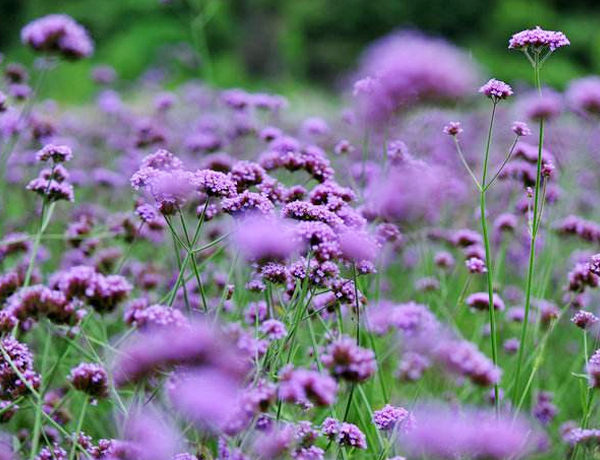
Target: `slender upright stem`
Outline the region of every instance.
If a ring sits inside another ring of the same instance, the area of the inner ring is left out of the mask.
[[[44,197],[41,213],[40,224],[38,231],[36,234],[31,253],[24,280],[23,287],[29,286],[33,272],[35,263],[41,242],[42,236],[50,222],[54,209],[55,203],[51,203],[48,207],[48,201],[46,197]]]
[[[592,406],[595,389],[588,385],[586,392],[584,411],[582,419],[580,425],[582,429],[586,429],[588,425],[589,420],[591,413]],[[582,330],[583,336],[584,366],[587,366],[589,356],[588,353],[587,332],[584,328],[583,332]],[[575,448],[571,457],[573,459],[577,459],[579,455],[579,443]]]
[[[69,460],[74,460],[75,458],[76,451],[79,441],[79,437],[81,433],[82,428],[86,413],[87,406],[89,405],[89,397],[86,395],[81,405],[81,409],[77,424],[76,430],[74,434],[74,438],[72,442],[73,442],[69,456]]]
[[[473,180],[477,187],[477,189],[481,191],[482,187],[467,162],[462,151],[460,144],[456,136],[453,136],[454,143],[460,159],[470,176]]]
[[[494,101],[490,121],[487,141],[483,166],[482,178],[480,190],[480,203],[481,223],[485,249],[486,256],[487,276],[487,283],[489,304],[490,337],[492,352],[492,359],[495,366],[498,366],[498,353],[497,348],[496,325],[494,306],[493,273],[493,265],[491,255],[490,242],[486,211],[486,181],[493,127],[496,108],[496,101]],[[494,403],[497,414],[499,410],[499,391],[498,384],[494,383]]]
[[[542,156],[544,133],[544,119],[540,118],[539,129],[538,152],[533,212],[532,222],[530,236],[530,250],[527,274],[525,302],[525,312],[522,325],[516,371],[514,379],[512,399],[516,401],[519,394],[520,386],[520,377],[524,351],[526,347],[527,333],[529,315],[531,304],[535,259],[535,249],[539,223],[540,180],[541,178]],[[539,65],[539,55],[537,52],[534,57],[534,69],[535,83],[539,94],[541,98],[540,66]]]

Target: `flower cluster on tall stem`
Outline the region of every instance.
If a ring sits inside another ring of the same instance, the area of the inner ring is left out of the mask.
[[[488,181],[488,176],[490,149],[492,140],[493,128],[497,105],[500,101],[505,99],[513,94],[512,88],[504,82],[492,78],[484,85],[480,87],[479,92],[492,100],[492,108],[483,161],[481,181],[478,181],[465,159],[457,137],[462,130],[458,122],[451,122],[444,128],[444,132],[453,137],[460,159],[472,178],[479,192],[480,204],[480,216],[484,246],[485,251],[487,280],[488,306],[490,329],[490,342],[492,353],[492,359],[495,367],[498,363],[498,350],[495,312],[494,306],[493,268],[490,239],[487,218],[486,193],[492,183],[498,176],[510,158],[516,144],[516,139],[512,145],[506,158],[495,175]],[[494,404],[497,413],[499,410],[499,402],[500,398],[498,382],[494,382]],[[521,136],[517,132],[517,139]]]
[[[546,116],[539,116],[539,135],[533,213],[530,224],[530,249],[526,282],[525,309],[520,338],[520,343],[513,385],[512,400],[516,401],[519,396],[521,371],[524,352],[527,345],[527,332],[530,313],[536,251],[536,244],[543,206],[543,199],[541,191],[542,169],[542,158],[544,138],[544,124]],[[540,74],[541,67],[554,50],[564,46],[568,46],[570,42],[562,32],[547,31],[537,27],[534,29],[521,31],[513,36],[509,42],[509,48],[522,50],[533,67],[535,85],[541,100],[542,92]]]

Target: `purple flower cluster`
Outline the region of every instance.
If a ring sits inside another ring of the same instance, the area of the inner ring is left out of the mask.
[[[523,458],[538,451],[544,437],[538,432],[526,421],[520,418],[515,419],[507,414],[496,415],[492,413],[480,410],[470,410],[454,411],[437,407],[425,407],[414,412],[415,426],[401,436],[401,441],[413,455],[425,455],[429,458],[454,458],[458,456],[468,458],[483,458],[493,460],[500,460],[506,458]]]
[[[553,31],[541,29],[538,25],[533,29],[527,29],[514,34],[509,41],[509,48],[516,49],[526,49],[530,48],[536,52],[547,47],[551,52],[561,47],[570,45],[570,42],[566,36],[560,31]]]
[[[365,435],[356,425],[345,422],[339,422],[338,420],[331,418],[326,418],[322,424],[322,431],[325,436],[342,446],[352,447],[362,449],[367,449],[367,444]]]
[[[281,400],[287,402],[298,404],[303,404],[312,403],[318,406],[329,406],[334,403],[337,391],[337,385],[336,381],[327,375],[323,375],[318,372],[302,369],[294,369],[290,367],[283,370],[280,377],[280,383],[278,393]]]
[[[497,102],[507,98],[513,94],[512,88],[504,82],[496,79],[490,79],[488,82],[479,88],[479,93],[480,93],[492,99],[492,101]]]
[[[497,367],[470,342],[457,340],[448,340],[439,345],[435,351],[436,359],[449,369],[448,370],[462,376],[469,378],[474,384],[482,386],[490,386],[496,384],[500,381],[501,374],[501,370]]]
[[[108,396],[108,376],[106,371],[101,365],[93,363],[82,363],[70,370],[69,380],[75,389],[87,394],[93,398],[104,398]]]
[[[403,408],[388,404],[381,409],[373,412],[373,422],[379,430],[389,430],[398,429],[402,431],[410,430],[414,421],[409,411]]]
[[[31,191],[35,192],[49,202],[64,200],[74,202],[74,196],[73,186],[68,181],[69,177],[69,173],[60,163],[72,160],[73,156],[70,147],[63,145],[56,145],[48,144],[35,155],[38,162],[46,162],[51,161],[51,167],[41,170],[38,177],[29,182],[26,188]]]
[[[86,30],[79,24],[69,16],[62,14],[53,14],[35,20],[22,29],[21,34],[21,39],[23,43],[28,45],[37,51],[56,53],[66,58],[75,60],[88,57],[92,54],[94,46]]]
[[[362,382],[370,378],[377,371],[377,362],[373,351],[357,346],[354,340],[348,337],[343,337],[329,344],[321,357],[323,363],[329,370],[334,377],[353,382]]]
[[[7,400],[13,400],[28,393],[32,390],[37,390],[41,383],[41,378],[39,374],[35,372],[33,365],[33,356],[27,345],[11,337],[7,337],[0,341],[0,398]]]

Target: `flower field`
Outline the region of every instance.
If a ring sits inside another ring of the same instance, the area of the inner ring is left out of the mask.
[[[600,280],[599,156],[600,76],[578,77],[559,92],[545,84],[544,75],[556,54],[572,52],[567,35],[537,27],[509,35],[493,52],[519,55],[534,84],[498,80],[484,70],[465,49],[417,31],[397,31],[368,46],[336,96],[301,99],[269,92],[217,87],[199,78],[167,86],[156,68],[133,81],[123,81],[109,61],[95,66],[89,77],[96,87],[95,100],[70,106],[41,96],[57,68],[94,57],[94,35],[69,15],[55,14],[38,18],[21,29],[21,46],[38,56],[32,66],[4,59],[0,68],[0,460],[103,459],[111,460],[440,459],[597,459],[600,442],[600,329],[598,305]]]

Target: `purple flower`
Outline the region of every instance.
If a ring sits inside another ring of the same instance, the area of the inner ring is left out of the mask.
[[[41,285],[34,285],[19,290],[7,300],[7,304],[4,312],[21,321],[21,326],[25,326],[27,323],[44,316],[58,324],[62,324],[75,325],[85,312],[83,310],[75,308],[75,304],[69,300],[62,291],[53,290]]]
[[[562,32],[558,31],[552,31],[541,29],[538,25],[533,29],[524,30],[514,34],[509,41],[509,49],[524,49],[531,48],[538,51],[547,47],[551,52],[561,47],[570,45],[570,42]]]
[[[550,392],[540,391],[537,396],[537,404],[533,407],[532,412],[535,418],[539,420],[542,425],[549,425],[556,416],[558,411],[556,406],[553,403],[553,396]]]
[[[472,257],[465,261],[465,264],[470,273],[479,274],[487,272],[487,269],[484,261],[476,257]]]
[[[472,294],[467,297],[466,301],[466,305],[470,308],[475,310],[486,311],[490,308],[489,299],[489,294],[486,292],[478,292]],[[500,297],[495,293],[493,295],[493,306],[495,310],[502,311],[505,309],[504,303]]]
[[[499,382],[501,375],[501,370],[497,367],[484,355],[480,352],[474,344],[463,340],[445,340],[439,345],[435,351],[435,355],[436,359],[446,366],[450,371],[469,378],[474,384],[482,386],[490,386]]]
[[[536,451],[542,435],[523,419],[502,414],[498,416],[491,412],[480,410],[450,410],[439,406],[414,410],[415,423],[414,427],[400,436],[399,443],[415,456],[423,456],[433,459],[447,459],[459,457],[498,460],[509,458],[523,458]]]
[[[189,322],[182,312],[174,308],[169,307],[157,304],[152,305],[148,305],[146,300],[139,299],[130,303],[124,315],[125,322],[140,329],[147,329],[163,327],[176,327],[181,328],[189,326]]]
[[[594,447],[600,444],[600,429],[586,429],[574,427],[569,427],[563,434],[563,440],[572,446],[580,444],[584,446]]]
[[[97,65],[92,69],[92,73],[91,75],[94,82],[101,85],[108,85],[114,82],[117,76],[114,68],[108,65]]]
[[[239,392],[239,382],[237,378],[229,373],[218,369],[207,367],[187,372],[175,376],[169,387],[169,396],[174,405],[176,410],[192,421],[201,429],[215,429],[224,425],[232,416],[236,416],[237,400]]]
[[[599,321],[599,318],[591,312],[581,310],[577,312],[570,320],[578,327],[582,329],[587,329]]]
[[[205,323],[195,323],[183,333],[180,327],[164,327],[136,335],[122,349],[115,362],[113,376],[116,385],[120,386],[141,381],[162,371],[169,370],[178,365],[213,368],[219,369],[234,376],[239,376],[245,372],[246,364],[241,356],[233,346],[225,341],[223,337]]]
[[[124,425],[122,441],[113,441],[113,445],[108,448],[112,455],[103,455],[98,458],[108,458],[113,457],[131,460],[160,460],[171,459],[181,448],[181,441],[179,433],[166,416],[150,406],[146,406],[142,409],[135,408],[129,411]]]
[[[431,361],[426,356],[416,353],[408,352],[403,354],[402,358],[399,363],[396,375],[401,381],[412,382],[419,380],[422,376],[425,370],[431,367]]]
[[[198,191],[205,193],[209,196],[216,197],[233,197],[236,193],[236,189],[235,184],[229,176],[221,172],[206,169],[196,171],[191,179],[192,184],[196,187]]]
[[[0,92],[0,113],[1,113],[5,112],[8,108],[8,104],[6,95],[4,93]]]
[[[356,425],[345,422],[340,422],[332,418],[327,417],[322,424],[322,431],[325,436],[336,442],[341,446],[352,447],[362,449],[367,449],[366,437]]]
[[[42,177],[37,177],[29,182],[26,187],[26,189],[35,193],[43,197],[50,202],[54,202],[63,200],[65,201],[74,202],[74,192],[73,187],[71,184],[64,182],[60,182],[54,179],[46,179]]]
[[[66,297],[70,300],[75,298],[84,299],[96,310],[101,313],[113,311],[119,303],[126,299],[133,288],[131,284],[123,277],[119,275],[104,275],[96,272],[93,267],[85,266],[75,266],[63,272],[58,272],[52,277],[51,284],[64,293]]]
[[[291,227],[284,222],[276,218],[268,218],[257,215],[251,215],[237,222],[233,239],[235,244],[245,259],[263,264],[270,262],[283,262],[298,249],[298,243],[293,237]],[[277,238],[272,237],[277,234]]]
[[[504,82],[496,79],[490,79],[488,82],[479,88],[478,92],[490,98],[495,103],[499,101],[507,98],[513,94],[512,88]]]
[[[460,122],[451,121],[446,125],[445,125],[443,129],[443,133],[444,133],[451,136],[456,136],[459,134],[463,132],[463,130]]]
[[[44,146],[41,150],[37,152],[36,157],[37,161],[42,162],[46,162],[51,159],[54,163],[60,163],[72,160],[73,156],[71,148],[65,145],[57,145],[49,144]]]
[[[273,203],[268,197],[261,193],[252,192],[245,190],[244,192],[232,198],[224,198],[222,201],[222,208],[224,212],[234,215],[242,215],[247,212],[257,212],[265,215],[269,215],[273,213],[274,207]]]
[[[75,389],[83,392],[94,398],[104,398],[108,396],[108,376],[106,371],[101,365],[93,363],[82,363],[71,369],[68,379]]]
[[[92,54],[94,46],[86,30],[69,16],[62,14],[53,14],[34,20],[22,29],[21,34],[21,39],[23,43],[28,45],[37,51],[56,53],[66,58],[75,60],[88,57]]]
[[[472,60],[463,51],[442,40],[411,32],[399,32],[383,38],[369,48],[362,59],[361,75],[371,75],[377,78],[368,78],[355,85],[354,89],[361,112],[368,121],[375,123],[384,121],[399,111],[407,110],[418,103],[454,100],[467,96],[475,86],[477,72]]]
[[[590,358],[587,364],[587,370],[589,385],[594,388],[600,388],[600,348],[594,352],[594,353]]]
[[[294,369],[290,366],[282,370],[278,393],[281,400],[292,403],[301,404],[313,403],[318,406],[327,406],[332,405],[335,401],[338,386],[335,380],[328,375],[324,375],[318,372],[304,369]]]
[[[593,76],[573,80],[569,84],[566,94],[566,97],[568,104],[573,111],[581,115],[589,115],[596,116],[600,115],[600,78]]]
[[[514,231],[518,223],[518,219],[516,215],[509,213],[503,213],[496,218],[494,222],[494,228],[500,231],[504,231],[509,232]]]
[[[253,447],[259,459],[264,460],[274,460],[282,458],[290,458],[290,452],[295,442],[293,430],[291,426],[285,426],[281,428],[276,427],[269,432],[262,435],[257,439]]]
[[[183,164],[181,160],[175,155],[167,150],[163,149],[158,149],[155,153],[145,156],[140,166],[140,169],[147,168],[152,168],[162,170],[174,170],[183,168]]]
[[[329,345],[321,357],[324,366],[328,368],[334,377],[353,382],[362,382],[370,378],[377,371],[377,362],[373,351],[358,346],[353,339],[346,337],[342,337]]]
[[[532,95],[524,99],[525,113],[527,117],[531,120],[551,119],[557,117],[560,113],[563,105],[559,95],[552,91],[544,90],[541,96],[537,95]]]
[[[527,124],[524,122],[519,121],[515,121],[512,125],[511,129],[517,136],[522,137],[528,136],[531,135],[531,131]]]
[[[345,259],[356,263],[364,261],[368,261],[373,262],[377,255],[379,249],[377,243],[371,236],[364,232],[350,230],[342,232],[339,236],[339,245],[342,257]]]
[[[33,356],[26,344],[24,344],[10,336],[3,339],[0,343],[2,350],[0,357],[0,398],[9,400],[13,400],[28,393],[31,388],[38,390],[41,382],[41,376],[36,373],[33,367]],[[22,381],[20,375],[24,377],[26,382]],[[19,374],[14,370],[18,368]]]
[[[287,335],[287,331],[284,323],[280,321],[273,319],[268,319],[262,323],[260,329],[261,333],[271,340],[279,340],[285,338]]]
[[[334,147],[334,153],[337,155],[344,155],[353,153],[355,150],[354,146],[350,143],[350,141],[343,139],[338,142]]]
[[[373,422],[379,430],[390,430],[398,428],[403,431],[411,429],[412,425],[414,422],[413,418],[410,413],[406,409],[388,404],[381,409],[373,412]]]
[[[514,354],[518,351],[520,347],[520,343],[519,339],[515,338],[509,338],[503,343],[503,347],[505,352],[510,355]]]

